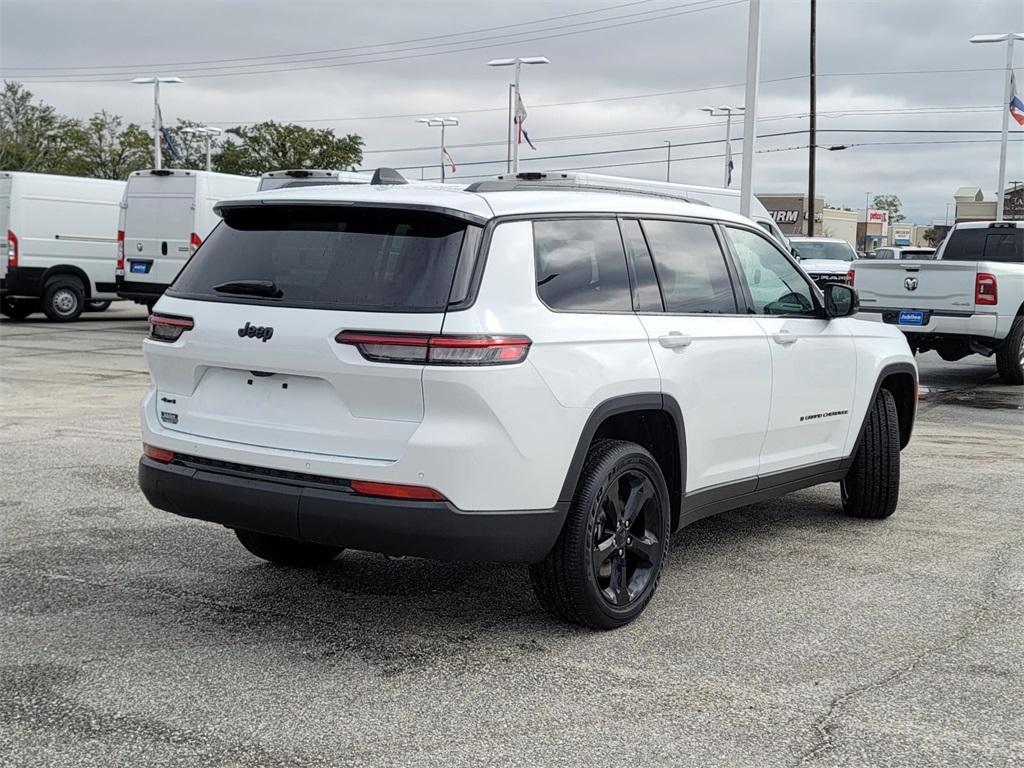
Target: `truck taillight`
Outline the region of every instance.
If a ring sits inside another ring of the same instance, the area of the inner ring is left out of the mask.
[[[7,267],[18,267],[18,240],[15,234],[11,230],[7,230]]]
[[[334,338],[337,343],[355,346],[364,359],[379,362],[430,365],[474,366],[515,364],[525,360],[531,343],[530,338],[523,336],[457,335],[437,335],[343,331]]]
[[[850,286],[854,286],[855,276],[855,270],[851,268],[847,273],[847,281]]]
[[[149,318],[150,329],[149,339],[168,343],[177,341],[185,331],[193,330],[194,322],[192,318],[152,313]]]
[[[190,237],[190,254],[194,254],[198,248],[202,245],[202,240],[197,234],[193,232]]]
[[[977,273],[976,278],[975,303],[978,305],[996,305],[998,301],[997,281],[995,275],[988,273]]]
[[[123,276],[125,268],[125,233],[122,229],[117,232],[117,258],[115,275]]]

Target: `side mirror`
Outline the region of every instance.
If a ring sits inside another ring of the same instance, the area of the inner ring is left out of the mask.
[[[800,261],[800,256],[796,249],[797,248],[791,247],[790,250],[791,255],[798,261]]]
[[[859,299],[856,290],[851,286],[838,283],[826,283],[823,288],[824,298],[824,309],[826,317],[831,318],[847,317],[856,313],[859,309]]]

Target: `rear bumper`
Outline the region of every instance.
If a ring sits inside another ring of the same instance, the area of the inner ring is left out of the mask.
[[[993,338],[997,336],[998,318],[997,313],[957,313],[925,310],[927,323],[919,326],[901,325],[895,322],[899,315],[900,309],[884,307],[866,307],[862,305],[857,318],[894,325],[907,334],[914,335],[947,336],[960,336],[984,338]],[[904,309],[918,309],[910,306]]]
[[[331,488],[294,481],[268,480],[174,464],[161,464],[143,456],[139,465],[139,484],[148,501],[155,507],[178,515],[304,541],[396,555],[410,555],[437,559],[527,563],[538,562],[550,551],[560,531],[567,511],[563,504],[547,510],[466,512],[447,502],[399,501],[358,495],[346,487]]]
[[[4,278],[0,282],[0,298],[38,298],[42,296],[43,290],[43,280],[46,270],[40,267],[9,267]]]
[[[153,303],[160,298],[169,286],[164,284],[158,284],[124,280],[120,275],[116,279],[116,293],[120,298],[127,299],[142,303]]]

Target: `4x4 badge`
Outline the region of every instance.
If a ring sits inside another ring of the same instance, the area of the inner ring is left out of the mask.
[[[266,343],[273,335],[274,329],[268,326],[255,326],[248,322],[243,327],[238,329],[237,333],[240,338],[257,338]]]

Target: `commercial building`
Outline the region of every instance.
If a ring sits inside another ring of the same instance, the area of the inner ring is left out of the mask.
[[[995,194],[990,199],[986,199],[984,193],[980,187],[974,186],[966,186],[958,188],[953,196],[955,207],[954,222],[961,222],[995,220],[997,203]],[[1004,220],[1024,220],[1024,183],[1015,182],[1005,190],[1004,215]]]
[[[807,231],[807,195],[796,193],[783,193],[775,194],[768,193],[756,195],[768,211],[783,233],[787,235],[805,235]],[[823,197],[816,197],[814,206],[815,234],[819,236],[841,238],[857,248],[857,212],[826,208]]]

